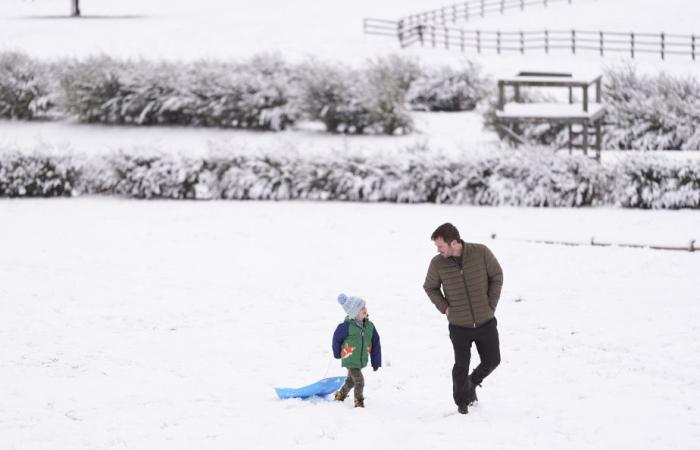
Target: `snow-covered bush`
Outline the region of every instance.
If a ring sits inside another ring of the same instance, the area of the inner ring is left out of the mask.
[[[310,119],[321,121],[328,132],[362,133],[369,123],[368,112],[360,100],[360,88],[361,78],[359,72],[347,66],[339,64],[333,65],[313,59],[306,62],[299,67],[300,77],[300,99],[303,111]]]
[[[80,174],[77,163],[68,157],[45,155],[40,153],[26,154],[18,151],[0,152],[0,197],[43,197],[72,196]]]
[[[45,74],[46,68],[41,64],[20,53],[0,52],[0,118],[19,119],[31,119],[41,116],[48,111],[51,106],[51,99],[47,79]]]
[[[655,209],[700,208],[700,161],[678,161],[665,159],[658,156],[644,155],[644,157],[629,157],[621,161],[615,168],[614,182],[612,192],[612,200],[619,205],[628,208],[651,208]]]
[[[108,171],[105,178],[99,182],[101,186],[107,185],[111,186],[111,193],[124,196],[144,199],[155,198],[178,199],[197,199],[197,191],[196,187],[199,183],[199,174],[203,172],[204,161],[162,154],[150,156],[134,156],[121,152],[109,157],[107,163]]]
[[[445,66],[426,70],[412,82],[408,91],[408,99],[412,109],[424,111],[469,111],[475,109],[478,103],[487,98],[491,94],[493,82],[481,74],[481,67],[469,61],[465,68],[456,70],[449,66]]]
[[[638,74],[632,66],[607,69],[604,74],[605,92],[604,100],[608,110],[606,120],[608,124],[605,142],[606,148],[645,150],[684,149],[700,149],[700,82],[693,76],[682,77],[661,73],[655,76]]]
[[[309,119],[321,121],[328,132],[338,132],[356,134],[375,133],[392,134],[398,131],[409,132],[412,125],[405,99],[406,78],[396,69],[400,67],[395,61],[380,59],[368,62],[364,69],[357,69],[341,64],[330,64],[315,60],[308,61],[300,66],[300,97],[301,107]]]
[[[291,72],[278,58],[271,56],[259,56],[242,63],[225,63],[202,61],[190,63],[175,63],[139,61],[123,61],[102,57],[72,62],[63,70],[62,79],[64,106],[66,110],[86,122],[148,125],[163,124],[213,126],[270,130],[283,129],[294,122],[298,115],[295,105],[291,103]]]
[[[408,60],[404,60],[398,57],[388,57],[368,61],[363,75],[364,87],[361,91],[364,95],[364,102],[368,107],[371,126],[376,131],[385,134],[394,134],[398,131],[404,133],[410,132],[412,125],[412,120],[409,114],[406,96],[407,88],[419,69]]]

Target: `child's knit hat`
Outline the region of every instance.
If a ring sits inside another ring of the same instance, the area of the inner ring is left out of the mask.
[[[349,297],[342,293],[337,298],[338,302],[343,308],[346,313],[351,319],[355,319],[359,313],[361,309],[365,306],[365,302],[362,298],[356,297]]]

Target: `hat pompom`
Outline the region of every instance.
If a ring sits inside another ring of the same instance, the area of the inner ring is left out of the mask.
[[[337,300],[338,302],[341,306],[344,305],[347,300],[348,297],[343,293],[342,293],[338,295]]]

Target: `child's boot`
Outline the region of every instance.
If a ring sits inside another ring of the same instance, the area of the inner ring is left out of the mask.
[[[364,399],[362,398],[355,398],[354,403],[354,405],[357,409],[357,407],[364,408]]]
[[[334,400],[339,401],[344,401],[347,395],[342,392],[342,390],[340,390],[336,392],[334,396]]]

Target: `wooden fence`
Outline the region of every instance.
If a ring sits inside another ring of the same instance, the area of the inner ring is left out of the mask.
[[[564,2],[571,4],[573,0],[471,0],[453,4],[444,7],[402,17],[401,20],[410,26],[421,24],[440,24],[455,23],[459,21],[467,21],[474,17],[484,17],[489,14],[498,13],[503,14],[506,10],[513,9],[518,9],[523,10],[529,6],[540,5],[546,7],[551,3]]]
[[[511,31],[468,29],[427,24],[417,24],[411,25],[404,21],[393,21],[373,19],[364,19],[364,32],[368,34],[396,37],[402,47],[417,46],[458,50],[463,52],[474,50],[478,53],[487,52],[518,52],[522,54],[535,51],[547,53],[560,50],[569,51],[574,54],[585,51],[594,51],[603,56],[609,53],[627,54],[633,59],[639,54],[658,54],[664,60],[668,55],[687,56],[696,61],[698,36],[666,33],[648,33],[568,30]]]

